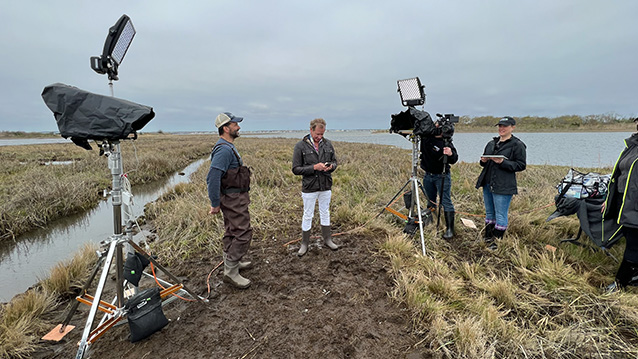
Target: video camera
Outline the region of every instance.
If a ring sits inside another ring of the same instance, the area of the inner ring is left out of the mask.
[[[397,133],[401,134],[402,131],[410,131],[417,136],[441,136],[445,139],[451,139],[454,133],[454,124],[459,122],[459,117],[452,114],[436,114],[438,120],[433,120],[428,112],[409,107],[406,111],[391,115],[391,127],[389,131],[392,133]]]
[[[454,124],[459,122],[459,116],[455,116],[454,114],[444,114],[444,115],[437,113],[436,115],[438,118],[435,124],[436,129],[437,127],[437,132],[441,132],[434,135],[441,135],[445,139],[451,139],[454,133]]]

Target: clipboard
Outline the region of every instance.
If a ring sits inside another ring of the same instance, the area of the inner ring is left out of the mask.
[[[480,158],[500,158],[505,160],[509,159],[506,156],[502,155],[490,155],[484,154],[480,156],[482,157]]]

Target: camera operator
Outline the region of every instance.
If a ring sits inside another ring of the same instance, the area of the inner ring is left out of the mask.
[[[430,134],[422,136],[420,144],[421,158],[421,167],[425,172],[423,183],[424,189],[428,198],[427,208],[434,212],[437,201],[437,195],[441,193],[441,185],[443,185],[442,195],[438,200],[444,209],[444,215],[446,223],[446,230],[442,237],[449,241],[454,235],[454,224],[455,212],[453,204],[451,200],[451,184],[450,165],[455,164],[458,160],[458,154],[456,149],[452,143],[451,136],[453,132],[452,124],[438,121],[434,124],[437,130]]]

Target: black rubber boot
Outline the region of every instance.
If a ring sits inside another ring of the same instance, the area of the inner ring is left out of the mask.
[[[444,234],[443,235],[443,239],[448,240],[450,240],[454,235],[454,226],[455,212],[449,211],[451,212],[445,211],[444,213],[446,224],[446,230]]]
[[[302,234],[302,238],[301,245],[297,254],[300,257],[306,254],[307,252],[310,239],[310,231],[303,231]]]
[[[484,237],[482,238],[484,238],[486,242],[493,239],[493,232],[495,227],[495,223],[487,223],[485,226]]]
[[[340,247],[332,241],[331,235],[331,231],[330,226],[321,226],[322,236],[324,240],[325,245],[331,249],[336,250]]]
[[[638,285],[638,263],[636,263],[623,259],[620,265],[615,278],[615,282],[619,288],[623,288],[629,285]]]
[[[493,236],[491,240],[492,241],[487,242],[488,246],[488,248],[492,250],[496,250],[497,248],[497,240],[499,240],[503,238],[505,231],[506,230],[501,230],[494,228],[492,232]]]

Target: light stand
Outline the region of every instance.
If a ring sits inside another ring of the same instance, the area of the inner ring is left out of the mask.
[[[103,153],[108,157],[108,165],[111,171],[112,179],[112,187],[111,196],[113,207],[113,214],[114,234],[106,244],[108,249],[99,254],[100,257],[88,280],[84,285],[81,294],[77,297],[60,329],[61,333],[69,323],[80,302],[91,306],[80,342],[78,351],[75,359],[83,359],[88,347],[103,335],[106,331],[114,326],[127,315],[124,305],[124,289],[125,283],[123,272],[122,244],[129,244],[135,251],[143,256],[177,284],[172,284],[162,279],[163,283],[170,285],[159,294],[163,298],[177,292],[185,292],[195,299],[201,302],[207,302],[206,299],[197,295],[187,287],[178,279],[133,241],[132,224],[130,220],[124,234],[122,230],[121,214],[122,196],[122,178],[123,174],[120,147],[120,141],[106,141],[101,145]],[[101,300],[114,255],[116,264],[116,296],[111,304]],[[86,293],[101,266],[103,266],[100,278],[93,297]],[[97,327],[92,329],[93,324],[98,310],[106,313]],[[143,273],[148,276],[153,275]]]
[[[98,57],[91,57],[91,66],[98,74],[108,74],[111,97],[92,94],[66,85],[56,84],[45,87],[42,96],[46,104],[54,113],[61,135],[66,138],[70,137],[76,145],[91,150],[88,140],[102,141],[100,154],[108,156],[108,166],[111,172],[112,184],[111,198],[113,207],[113,234],[98,254],[99,258],[95,266],[76,301],[71,305],[65,321],[48,334],[57,333],[59,338],[68,332],[67,327],[80,302],[90,306],[89,312],[75,359],[82,359],[88,351],[88,347],[122,319],[128,316],[128,310],[125,306],[124,286],[128,284],[124,277],[123,245],[131,246],[129,251],[134,255],[139,255],[156,267],[176,284],[172,284],[140,269],[141,274],[153,278],[167,286],[160,293],[160,298],[164,298],[172,294],[184,292],[199,302],[209,302],[205,298],[198,296],[133,241],[133,221],[127,212],[126,219],[126,230],[123,234],[122,215],[122,204],[131,205],[132,194],[122,190],[124,176],[120,146],[120,140],[137,138],[137,132],[154,117],[153,108],[114,98],[112,81],[118,80],[118,68],[135,34],[135,30],[128,16],[123,15],[114,26],[109,29],[102,56]],[[116,295],[112,302],[108,303],[101,300],[114,257],[116,264]],[[94,296],[90,296],[87,292],[101,267],[102,271]],[[106,313],[96,327],[92,329],[98,310]],[[162,306],[175,298],[173,297],[162,301]],[[136,287],[130,292],[135,293]]]
[[[426,198],[427,198],[423,187],[417,174],[419,163],[419,159],[420,137],[408,131],[398,133],[403,135],[412,142],[412,171],[410,179],[408,180],[382,210],[381,213],[385,210],[405,220],[406,220],[406,228],[409,226],[414,225],[415,218],[418,218],[418,223],[423,255],[426,255],[423,227],[423,216],[419,192]],[[408,209],[408,213],[407,217],[389,207],[395,200],[408,186],[412,194],[410,197],[409,203],[406,203],[406,208]]]
[[[406,220],[406,229],[415,225],[415,218],[418,218],[418,224],[422,248],[422,254],[426,255],[423,227],[423,217],[420,196],[420,192],[426,199],[427,196],[417,174],[419,164],[420,136],[414,133],[414,124],[412,121],[410,129],[406,128],[402,128],[398,130],[395,127],[396,132],[402,135],[412,142],[412,170],[411,177],[388,203],[380,213],[385,210]],[[425,94],[424,87],[421,83],[418,77],[397,81],[398,91],[401,98],[402,105],[412,109],[416,106],[425,104]],[[394,201],[409,185],[411,193],[409,201],[405,200],[408,211],[407,217],[389,207]]]

